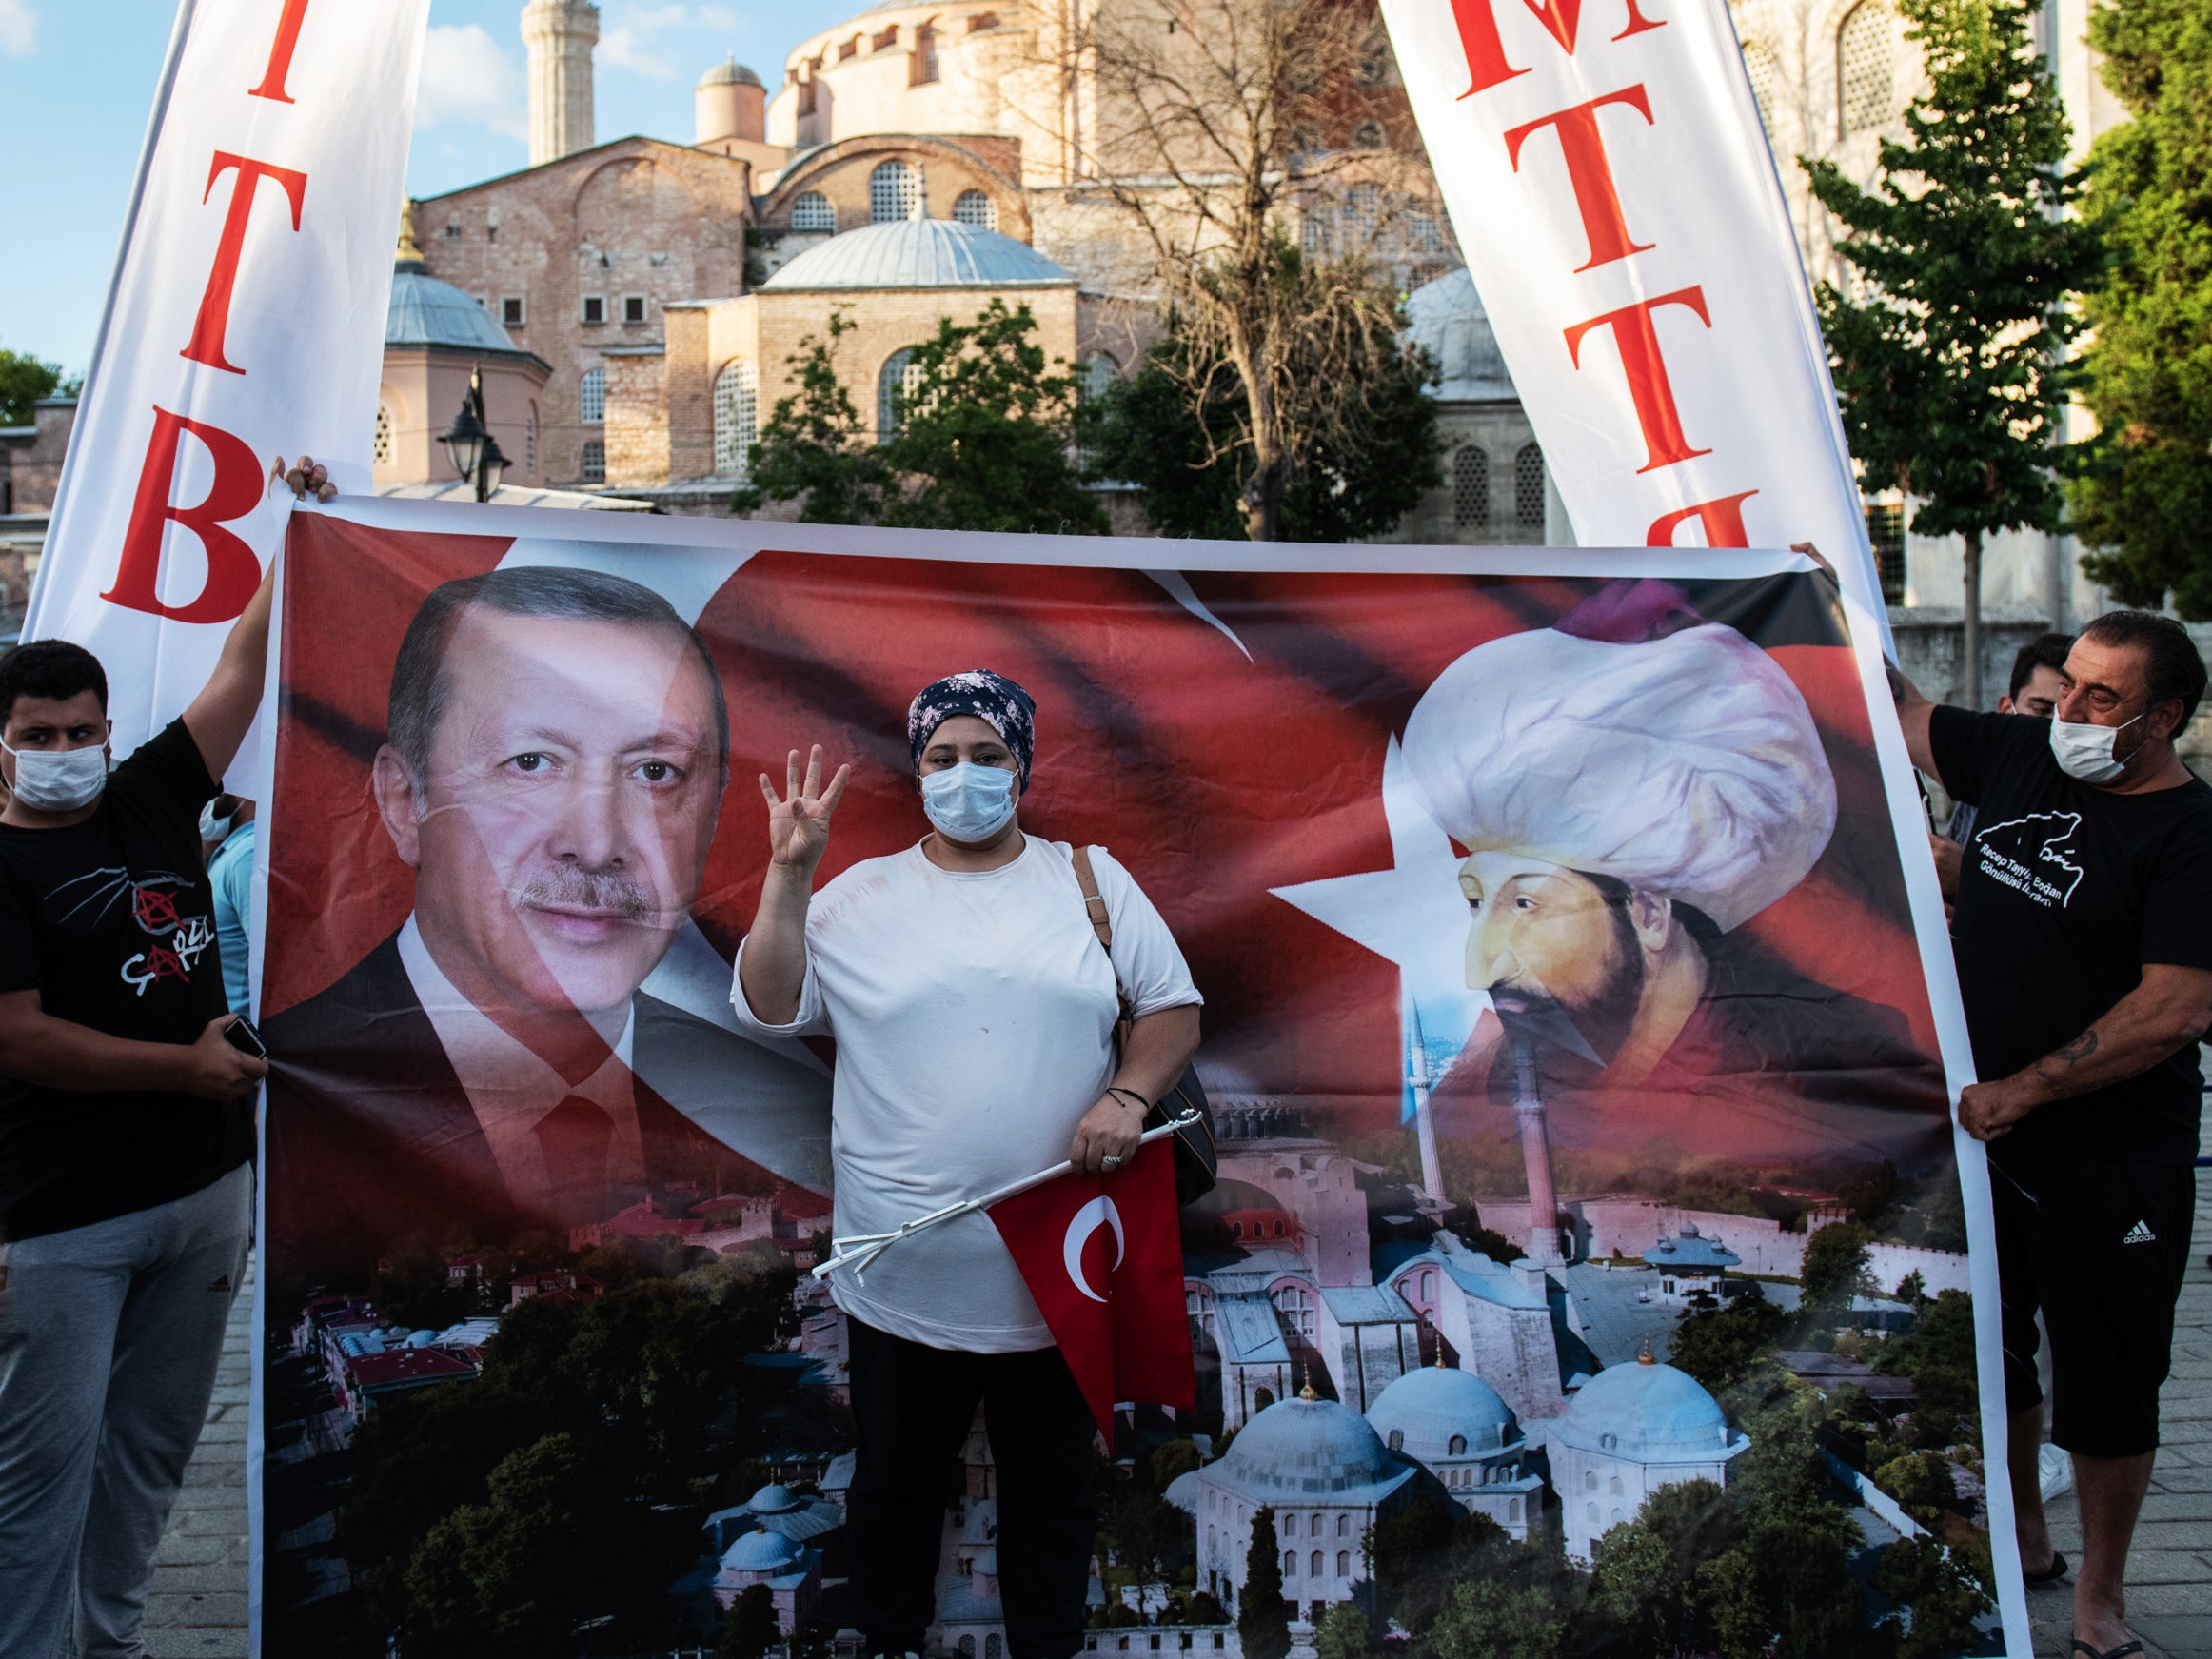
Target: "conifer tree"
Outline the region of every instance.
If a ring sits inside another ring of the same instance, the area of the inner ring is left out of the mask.
[[[2125,6],[2098,6],[2090,14],[2088,41],[2102,56],[2103,80],[2134,118],[2097,138],[2083,212],[2105,238],[2113,261],[2107,284],[2083,309],[2093,336],[2082,354],[2083,398],[2100,425],[2101,464],[2075,486],[2078,533],[2107,551],[2084,561],[2084,569],[2124,603],[2156,607],[2167,599],[2189,620],[2212,619],[2212,552],[2203,532],[2212,522],[2212,17],[2202,0],[2129,0]]]
[[[1851,449],[1874,488],[1896,487],[1915,501],[1910,527],[1924,536],[1962,535],[1965,544],[1965,697],[1980,706],[1980,574],[1984,535],[2004,527],[2056,528],[2062,510],[2060,427],[2064,395],[2060,360],[2078,325],[2067,303],[2098,279],[2102,258],[2095,230],[2066,212],[2080,193],[2079,175],[2063,171],[2070,140],[2057,90],[2030,34],[2039,0],[1897,0],[1908,38],[1921,48],[1931,88],[1905,112],[1906,138],[1883,142],[1875,188],[1861,188],[1829,161],[1804,161],[1815,197],[1846,228],[1840,251],[1867,285],[1863,301],[1823,283],[1818,301]]]
[[[1290,1648],[1289,1610],[1283,1598],[1278,1541],[1273,1507],[1262,1507],[1254,1517],[1245,1583],[1236,1607],[1238,1632],[1245,1659],[1285,1659]]]

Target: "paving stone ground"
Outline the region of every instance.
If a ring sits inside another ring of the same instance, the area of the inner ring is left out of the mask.
[[[2212,1170],[2199,1171],[2195,1248],[2178,1312],[2172,1371],[2162,1398],[2163,1446],[2128,1569],[2130,1621],[2155,1659],[2212,1659],[2212,1272],[2204,1264],[2212,1245]],[[208,1422],[162,1546],[148,1609],[148,1659],[247,1659],[246,1423],[247,1411],[248,1333],[254,1313],[256,1276],[252,1270],[233,1309]],[[2071,1591],[2064,1584],[2029,1592],[2037,1655],[2067,1655]],[[2057,1548],[2077,1560],[2081,1542],[2071,1493],[2050,1506]]]

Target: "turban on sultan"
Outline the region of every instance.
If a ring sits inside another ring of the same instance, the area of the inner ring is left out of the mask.
[[[1508,850],[1625,883],[1696,908],[1728,932],[1798,885],[1832,837],[1836,809],[1834,781],[1805,699],[1772,659],[1726,624],[1705,623],[1657,638],[1618,643],[1541,627],[1490,641],[1458,658],[1428,687],[1408,722],[1403,746],[1413,779],[1441,828],[1471,851]]]

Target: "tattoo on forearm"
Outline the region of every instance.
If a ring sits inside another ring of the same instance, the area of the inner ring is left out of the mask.
[[[2100,1046],[2100,1037],[2093,1027],[2072,1042],[2055,1051],[2051,1057],[2070,1066],[2085,1059],[2096,1053]]]

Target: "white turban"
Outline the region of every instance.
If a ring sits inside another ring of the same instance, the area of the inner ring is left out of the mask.
[[[1693,905],[1728,932],[1796,887],[1816,862],[1834,830],[1835,786],[1812,719],[1800,692],[1771,658],[1728,626],[1708,622],[1649,642],[1617,643],[1539,628],[1491,641],[1457,659],[1429,687],[1408,721],[1403,745],[1414,780],[1442,828],[1470,851],[1511,850]]]

